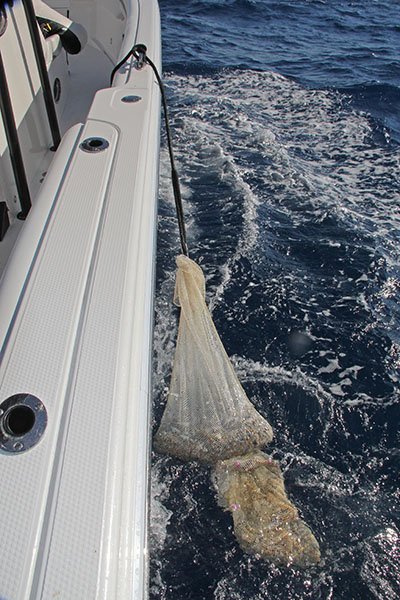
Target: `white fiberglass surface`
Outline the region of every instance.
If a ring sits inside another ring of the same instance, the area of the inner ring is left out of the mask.
[[[76,123],[85,121],[95,94],[98,90],[109,86],[110,76],[113,66],[109,57],[99,49],[89,40],[87,46],[83,49],[81,53],[73,57],[69,57],[70,71],[68,97],[65,108],[60,118],[60,127],[63,134],[70,127]]]

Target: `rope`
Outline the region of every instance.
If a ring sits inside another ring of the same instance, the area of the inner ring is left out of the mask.
[[[110,85],[112,85],[115,74],[120,68],[128,60],[130,56],[134,56],[138,62],[139,67],[145,63],[149,65],[153,71],[160,89],[164,115],[168,150],[171,169],[171,176],[177,217],[178,221],[181,248],[184,255],[189,256],[188,245],[187,245],[185,224],[180,185],[179,178],[175,165],[171,134],[168,111],[164,86],[156,66],[147,55],[147,49],[145,45],[141,44],[136,44],[114,68],[111,74]]]

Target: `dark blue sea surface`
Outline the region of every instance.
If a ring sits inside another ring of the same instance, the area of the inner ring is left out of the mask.
[[[207,282],[207,298],[218,331],[249,398],[273,426],[275,437],[267,451],[281,464],[288,493],[321,544],[321,565],[305,570],[278,567],[243,553],[235,539],[230,515],[218,507],[208,468],[154,454],[152,472],[151,553],[151,598],[171,600],[292,600],[297,599],[394,600],[400,597],[399,499],[400,279],[400,2],[355,0],[160,0],[163,38],[163,62],[177,165],[181,178],[191,257],[203,267]],[[164,146],[161,163],[155,344],[154,430],[159,423],[168,391],[179,314],[172,302],[179,239],[169,176],[168,157]]]

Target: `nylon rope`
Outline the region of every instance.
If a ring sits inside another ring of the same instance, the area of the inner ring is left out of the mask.
[[[145,45],[141,44],[136,44],[113,69],[110,80],[110,85],[112,85],[115,74],[120,68],[131,56],[135,57],[139,65],[145,63],[149,65],[153,71],[160,89],[163,108],[168,150],[171,169],[171,177],[176,211],[178,223],[181,248],[183,254],[189,257],[189,252],[187,242],[184,215],[179,177],[175,164],[168,110],[164,86],[157,68],[151,59],[147,55],[147,49]]]

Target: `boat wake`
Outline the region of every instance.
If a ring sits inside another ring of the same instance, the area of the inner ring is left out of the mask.
[[[152,531],[152,598],[290,598],[330,598],[374,598],[398,598],[399,531],[396,527],[396,476],[400,455],[395,448],[399,390],[400,342],[397,325],[400,318],[399,225],[399,147],[391,142],[389,133],[368,114],[355,110],[344,93],[306,89],[289,79],[272,72],[229,70],[210,75],[167,76],[165,80],[170,101],[177,163],[182,179],[191,255],[204,269],[213,319],[249,397],[274,428],[275,440],[268,450],[280,462],[290,495],[321,543],[322,565],[305,572],[278,568],[244,555],[234,541],[228,516],[220,515],[205,467],[178,464],[171,459],[154,455]],[[155,388],[154,425],[158,424],[165,404],[177,325],[177,313],[172,303],[178,236],[165,154],[162,161],[155,343]]]

